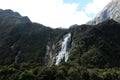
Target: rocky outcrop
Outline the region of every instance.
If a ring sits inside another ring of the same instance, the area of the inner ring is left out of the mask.
[[[71,45],[71,33],[66,33],[68,34],[65,34],[61,37],[63,38],[59,38],[61,39],[56,42],[57,43],[48,42],[48,43],[46,47],[45,63],[47,65],[58,65],[62,62],[67,62],[69,56]]]
[[[107,5],[106,5],[104,9],[92,20],[87,23],[87,24],[91,25],[94,25],[102,22],[109,19],[112,19],[118,22],[120,22],[120,0],[113,0]]]

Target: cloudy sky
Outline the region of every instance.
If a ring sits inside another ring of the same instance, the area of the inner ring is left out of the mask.
[[[23,16],[27,16],[29,17],[31,21],[43,24],[47,26],[53,27],[54,28],[58,27],[62,27],[66,28],[70,26],[70,25],[77,24],[83,24],[95,17],[96,14],[103,9],[103,7],[111,1],[112,0],[0,0],[0,8],[3,9],[11,9],[18,12]]]

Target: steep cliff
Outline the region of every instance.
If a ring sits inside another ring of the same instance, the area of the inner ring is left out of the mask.
[[[109,4],[108,2],[108,6],[107,4],[104,9],[99,13],[97,15],[94,19],[88,22],[87,24],[92,25],[94,25],[109,19],[112,19],[118,22],[120,22],[120,0],[112,0]]]

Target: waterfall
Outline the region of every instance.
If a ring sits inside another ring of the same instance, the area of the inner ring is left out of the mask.
[[[18,51],[17,55],[15,57],[15,63],[17,63],[20,55],[21,54],[21,50],[19,51]]]
[[[44,61],[45,63],[46,66],[50,55],[50,49],[49,42],[46,47],[46,52]]]
[[[56,55],[56,60],[55,65],[59,65],[60,62],[65,61],[65,63],[68,59],[70,47],[71,39],[71,33],[69,33],[65,35],[61,45],[61,49],[57,56]]]
[[[14,42],[13,45],[12,44],[11,49],[13,49],[16,44]]]
[[[46,53],[44,59],[44,64],[47,65],[52,65],[52,58],[53,60],[52,55],[53,57],[52,53],[52,49],[51,42],[49,41],[46,46]],[[54,45],[53,44],[53,46],[54,46]]]

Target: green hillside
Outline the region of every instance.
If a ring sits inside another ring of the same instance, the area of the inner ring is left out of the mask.
[[[45,26],[41,24],[31,22],[28,17],[24,17],[22,16],[18,13],[11,10],[0,10],[0,80],[120,80],[120,24],[118,23],[113,20],[108,20],[103,22],[96,25],[76,25],[68,29],[58,29],[60,28],[55,29]],[[61,48],[62,42],[64,37],[67,33],[71,33],[71,38],[69,47],[71,47],[69,57],[67,62],[62,62],[57,66],[52,63],[55,56],[57,55]],[[49,46],[50,50],[48,54],[46,55],[47,50],[46,47]]]

